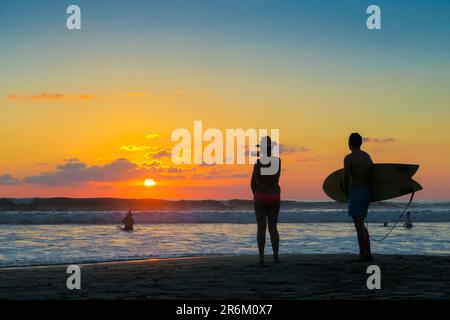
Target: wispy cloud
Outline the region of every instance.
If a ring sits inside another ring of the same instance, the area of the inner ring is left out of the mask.
[[[290,144],[280,144],[280,153],[285,153],[283,154],[290,153],[299,153],[306,152],[310,151],[310,149],[306,147],[300,145]]]
[[[213,169],[203,172],[194,174],[190,177],[194,180],[211,180],[215,179],[220,180],[225,179],[238,179],[246,177],[248,178],[249,174],[247,173],[237,172],[230,170],[220,170],[216,168],[211,168]]]
[[[310,151],[310,149],[306,147],[300,145],[292,144],[279,144],[279,150],[280,154],[302,153]],[[250,147],[246,145],[245,148],[245,154],[248,155],[250,154]],[[272,143],[272,147],[276,146],[278,142],[273,141]]]
[[[39,101],[43,100],[48,101],[75,100],[90,100],[95,99],[95,95],[85,94],[75,94],[77,95],[72,94],[50,93],[41,93],[37,94],[23,95],[17,94],[13,94],[9,95],[9,99],[12,100],[22,100]]]
[[[150,148],[147,146],[128,145],[127,145],[122,145],[119,150],[131,152],[134,151],[148,151]]]
[[[379,144],[395,142],[396,140],[396,139],[391,137],[385,138],[378,138],[364,137],[363,140],[363,142],[368,143],[374,143]]]
[[[317,162],[320,160],[316,157],[302,157],[295,160],[298,162]]]
[[[151,133],[153,134],[149,134],[144,137],[147,139],[155,139],[159,137],[159,134],[155,134]]]
[[[15,178],[8,174],[4,175],[0,175],[0,185],[17,185],[21,183],[19,179]]]

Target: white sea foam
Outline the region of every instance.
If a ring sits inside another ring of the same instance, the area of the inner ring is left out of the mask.
[[[119,224],[125,215],[124,211],[2,211],[0,215],[0,224],[98,224]],[[144,211],[134,212],[135,224],[176,223],[255,223],[254,211],[249,210],[206,211],[189,210],[183,211]],[[335,208],[329,209],[322,207],[318,208],[298,209],[281,209],[279,217],[279,222],[284,223],[342,222],[348,222],[349,218],[345,208]],[[450,222],[450,208],[443,206],[424,205],[412,207],[410,211],[414,222]],[[396,220],[402,211],[404,204],[396,206],[386,207],[375,207],[370,209],[368,219],[372,222],[391,222]]]

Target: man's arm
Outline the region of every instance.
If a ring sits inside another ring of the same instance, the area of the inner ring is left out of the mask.
[[[344,160],[344,171],[343,184],[344,192],[348,200],[348,195],[350,183],[350,161],[348,157],[345,157]]]
[[[369,165],[370,163],[370,166],[368,174],[369,175],[368,177],[368,181],[369,189],[372,184],[373,174],[373,162],[369,154],[367,154]]]

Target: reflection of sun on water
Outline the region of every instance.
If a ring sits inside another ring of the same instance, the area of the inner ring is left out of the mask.
[[[151,179],[147,179],[144,181],[144,185],[147,187],[151,187],[156,185],[156,184],[155,180]]]

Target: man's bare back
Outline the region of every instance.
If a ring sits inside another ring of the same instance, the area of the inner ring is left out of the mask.
[[[370,182],[373,162],[369,154],[361,150],[355,150],[346,156],[344,160],[344,184],[348,191],[348,186],[369,186]]]
[[[370,203],[370,189],[372,174],[373,163],[369,154],[361,150],[363,139],[359,133],[355,132],[349,135],[348,145],[351,153],[344,158],[344,188],[348,201],[348,213],[352,218],[356,229],[360,254],[358,261],[368,262],[373,260],[371,253],[370,243],[370,239],[368,231],[363,222],[367,216]]]

